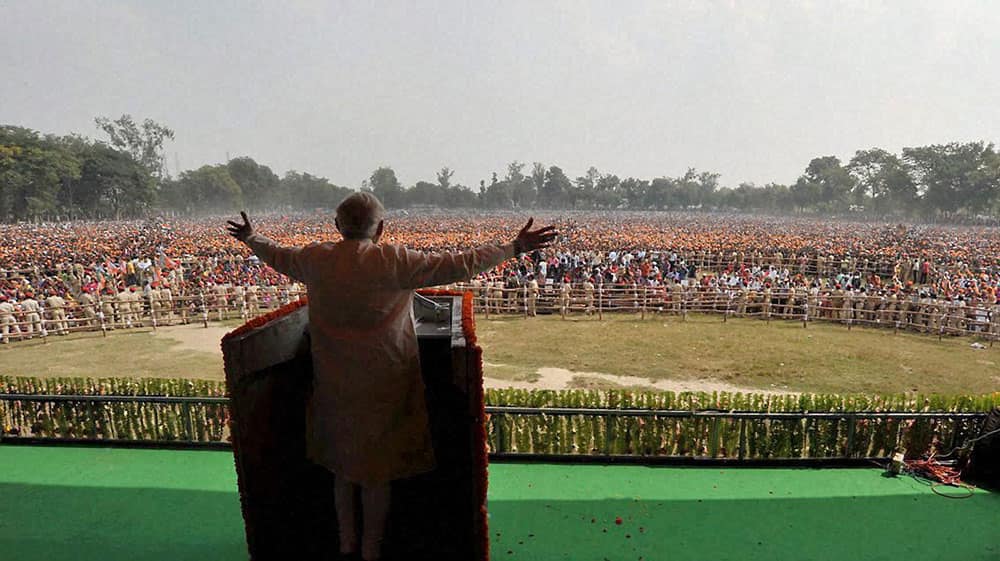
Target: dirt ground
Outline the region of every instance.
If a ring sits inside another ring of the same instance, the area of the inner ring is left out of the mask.
[[[199,324],[160,327],[157,332],[158,335],[172,339],[178,342],[178,349],[212,353],[218,355],[221,361],[222,353],[220,343],[223,336],[234,329],[233,327],[210,324],[206,328]]]
[[[653,391],[692,392],[735,392],[773,394],[784,394],[795,393],[786,389],[766,390],[741,387],[714,380],[703,379],[699,380],[654,380],[632,376],[616,375],[598,372],[579,372],[557,367],[540,367],[536,372],[538,379],[534,381],[524,381],[506,380],[488,377],[484,378],[484,387],[491,388],[542,389],[551,390],[578,389],[604,389],[620,387]]]

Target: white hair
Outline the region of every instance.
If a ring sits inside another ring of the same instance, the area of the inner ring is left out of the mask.
[[[359,239],[370,238],[375,235],[378,223],[382,220],[384,208],[381,202],[371,192],[361,191],[347,196],[338,206],[336,212],[338,227],[345,239]]]

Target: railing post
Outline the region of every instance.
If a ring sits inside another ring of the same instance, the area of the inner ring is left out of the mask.
[[[206,302],[205,297],[203,289],[200,293],[201,304],[203,312],[203,324],[204,328],[208,328],[208,317],[209,313]]]
[[[856,416],[852,414],[848,414],[848,422],[849,420],[847,439],[847,448],[845,452],[845,457],[849,458],[853,457],[854,445],[857,421]]]
[[[611,454],[611,412],[609,411],[604,414],[605,422],[605,439],[604,454],[610,456]]]
[[[598,287],[598,312],[599,320],[602,321],[603,319],[603,281]]]
[[[528,311],[528,289],[527,285],[522,285],[522,297],[523,317],[527,318],[529,314]]]
[[[644,321],[646,312],[647,304],[647,286],[643,284],[642,304],[641,315],[641,319]]]
[[[495,419],[497,435],[497,442],[498,452],[508,452],[504,442],[504,427],[505,415],[501,413],[500,414],[492,415],[491,418]]]
[[[183,424],[187,433],[187,438],[184,440],[193,441],[194,429],[190,412],[190,404],[186,402],[181,404],[181,414],[183,418]],[[182,440],[179,437],[178,440]]]
[[[713,458],[717,457],[719,448],[719,417],[713,416],[710,431],[710,441],[708,449],[710,456]]]
[[[102,336],[107,337],[107,327],[105,319],[105,315],[103,311],[103,306],[101,306],[97,314],[100,323],[100,327],[102,332]],[[97,301],[100,302],[100,300]]]
[[[742,461],[745,457],[746,453],[746,419],[740,416],[739,425],[739,433],[738,456],[738,460]]]

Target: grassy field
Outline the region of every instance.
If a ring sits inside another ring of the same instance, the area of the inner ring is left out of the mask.
[[[477,319],[479,340],[485,351],[487,376],[519,382],[538,380],[540,368],[561,368],[575,374],[570,387],[601,389],[619,387],[650,389],[640,382],[664,380],[723,383],[740,388],[789,392],[880,393],[912,392],[966,394],[1000,391],[1000,345],[982,350],[970,348],[973,338],[953,337],[941,341],[932,336],[859,328],[850,331],[840,325],[812,324],[805,330],[800,323],[731,319],[724,324],[718,317],[692,316],[685,321],[675,317],[654,317],[641,321],[638,316],[606,315],[602,322],[594,318],[561,319],[557,317]],[[118,376],[223,379],[218,340],[238,322],[204,328],[194,326],[146,331],[114,331],[107,338],[93,333],[50,338],[47,344],[36,341],[0,346],[0,375],[105,377]],[[611,379],[606,375],[635,377],[625,383]]]
[[[190,349],[162,329],[156,332],[144,329],[125,331],[113,331],[106,337],[93,333],[77,333],[62,337],[53,336],[44,344],[38,339],[0,347],[0,375],[50,377],[58,376],[73,377],[115,377],[119,376],[208,379],[224,379],[221,353]],[[193,326],[185,329],[199,329]]]
[[[637,316],[605,315],[604,320],[580,317],[564,320],[557,317],[478,319],[477,330],[484,352],[488,375],[515,380],[533,380],[538,367],[549,366],[580,372],[594,372],[637,377],[650,380],[715,380],[742,387],[800,392],[894,392],[983,393],[1000,390],[1000,345],[982,350],[970,348],[973,339],[966,337],[943,338],[909,333],[894,334],[891,330],[855,328],[850,331],[842,325],[812,324],[807,328],[796,322],[765,322],[748,319],[731,319],[724,324],[717,316],[690,316],[686,322],[674,316],[641,319]],[[601,387],[601,381],[590,376],[580,376],[575,385],[582,387]]]

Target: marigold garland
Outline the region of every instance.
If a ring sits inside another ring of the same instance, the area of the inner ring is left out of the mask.
[[[299,299],[277,309],[262,315],[252,318],[246,323],[223,336],[222,341],[244,335],[270,322],[286,315],[308,304],[308,297],[304,296]]]

